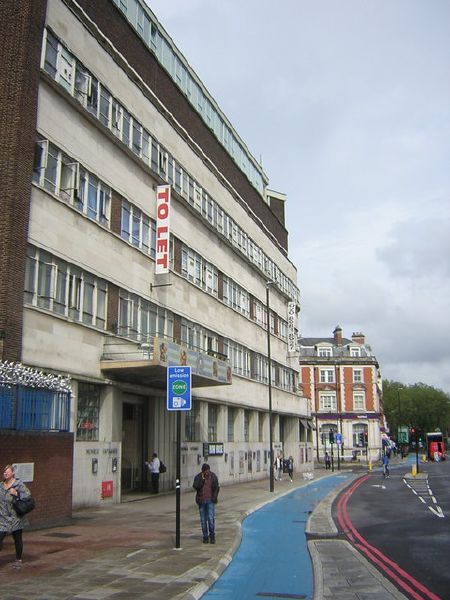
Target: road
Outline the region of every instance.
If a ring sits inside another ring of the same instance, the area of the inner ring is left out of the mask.
[[[407,596],[415,600],[450,600],[450,570],[448,559],[450,552],[450,460],[437,464],[433,463],[419,464],[419,475],[415,478],[411,477],[411,464],[416,459],[410,455],[407,464],[391,466],[391,477],[384,480],[379,469],[356,482],[337,499],[334,506],[334,515],[341,530],[345,532],[353,544],[367,557]]]

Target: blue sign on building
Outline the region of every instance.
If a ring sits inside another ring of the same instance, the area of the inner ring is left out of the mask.
[[[178,411],[182,410],[186,411],[191,410],[191,366],[173,366],[167,368],[167,410],[172,411]]]

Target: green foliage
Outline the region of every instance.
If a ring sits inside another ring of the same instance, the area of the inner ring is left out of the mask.
[[[425,433],[440,430],[446,435],[450,427],[450,396],[443,391],[423,383],[418,383],[407,386],[395,381],[383,380],[384,411],[391,436],[396,438],[399,425],[410,427],[414,426]]]

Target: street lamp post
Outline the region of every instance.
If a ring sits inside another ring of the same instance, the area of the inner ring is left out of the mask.
[[[272,403],[271,365],[271,345],[270,322],[270,307],[269,288],[274,282],[270,281],[266,281],[266,304],[267,336],[267,347],[268,369],[268,383],[269,405],[269,454],[270,476],[270,492],[274,492],[274,468],[273,445],[273,426]]]

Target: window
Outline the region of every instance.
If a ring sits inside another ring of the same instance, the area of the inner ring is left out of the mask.
[[[334,440],[334,435],[338,433],[338,431],[337,424],[333,423],[324,423],[320,428],[320,435],[321,443],[326,446],[330,446],[330,431],[332,432],[333,438]]]
[[[77,441],[98,441],[99,437],[99,423],[100,401],[100,394],[101,386],[94,384],[79,382],[78,387],[77,420],[77,430],[76,437]]]
[[[365,408],[365,401],[364,394],[359,393],[355,393],[354,395],[353,393],[353,408],[355,411],[360,410],[364,410]]]
[[[353,369],[353,382],[356,383],[360,383],[363,381],[362,376],[362,370],[360,369]]]
[[[332,355],[332,351],[331,347],[318,347],[317,351],[319,357],[331,357]]]
[[[185,442],[194,442],[200,440],[200,404],[197,400],[192,400],[191,410],[185,412]]]
[[[75,73],[74,97],[86,108],[88,99],[92,94],[92,78],[86,69],[77,61]]]
[[[260,354],[256,354],[253,358],[253,369],[252,378],[256,380],[256,381],[260,381],[264,383],[268,383],[268,359]]]
[[[57,71],[58,44],[58,41],[52,34],[49,30],[46,30],[45,43],[45,51],[43,68],[52,78],[56,79]]]
[[[105,126],[109,128],[111,124],[111,115],[112,97],[110,93],[101,85],[100,101],[99,114],[99,119]]]
[[[321,393],[319,397],[320,406],[320,410],[323,411],[336,411],[336,396],[333,394],[325,394]]]
[[[358,423],[353,425],[353,435],[352,433],[353,441],[353,447],[363,447],[364,445],[364,441],[360,439],[362,438],[367,431],[367,425],[363,423]]]
[[[208,404],[208,442],[217,442],[217,431],[218,413],[218,409],[217,405],[212,404]]]
[[[334,383],[335,381],[335,377],[334,370],[332,369],[320,369],[320,383]]]
[[[361,355],[361,348],[357,347],[351,347],[350,350],[350,355],[353,357],[360,357]]]
[[[228,407],[228,411],[227,432],[227,438],[228,442],[233,442],[234,440],[234,433],[235,423],[237,411],[234,407]]]

